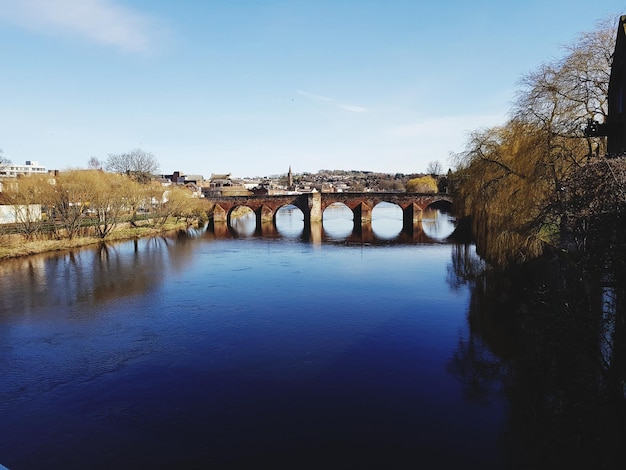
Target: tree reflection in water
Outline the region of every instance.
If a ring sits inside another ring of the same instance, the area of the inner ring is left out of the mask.
[[[469,246],[459,245],[453,253],[449,281],[454,287],[466,283],[473,289],[468,314],[470,337],[459,339],[459,345],[447,368],[462,384],[466,399],[478,403],[488,403],[497,395],[504,394],[509,404],[508,429],[501,439],[510,458],[510,468],[624,468],[626,435],[626,339],[624,267],[614,261],[625,259],[619,252],[602,257],[591,257],[575,262],[553,258],[540,260],[504,272],[485,267]]]

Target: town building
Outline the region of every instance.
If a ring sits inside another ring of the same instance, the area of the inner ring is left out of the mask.
[[[16,177],[20,175],[24,175],[29,176],[35,174],[47,174],[47,171],[45,167],[40,165],[38,161],[27,161],[22,165],[10,163],[0,166],[0,177]]]
[[[209,181],[209,185],[202,186],[202,192],[205,197],[218,196],[243,196],[252,194],[244,185],[243,182],[239,181],[233,180],[230,173],[226,174],[212,174]]]
[[[175,171],[170,175],[161,175],[158,181],[165,182],[165,181],[171,184],[184,185],[190,183],[196,184],[198,186],[204,186],[204,179],[202,175],[190,175],[184,174],[179,171]]]

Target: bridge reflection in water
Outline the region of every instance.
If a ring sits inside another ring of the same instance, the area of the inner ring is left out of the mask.
[[[451,210],[451,199],[446,195],[427,195],[380,193],[382,194],[362,193],[341,194],[331,193],[329,197],[323,199],[318,216],[307,219],[306,211],[294,204],[283,205],[274,210],[252,209],[251,204],[242,204],[244,198],[231,205],[228,210],[221,213],[222,217],[212,218],[207,231],[217,238],[261,237],[266,238],[288,238],[315,243],[363,243],[374,244],[427,243],[442,242],[455,230],[454,221],[450,214]],[[357,199],[369,196],[367,205]],[[242,211],[241,207],[248,207],[247,212]]]

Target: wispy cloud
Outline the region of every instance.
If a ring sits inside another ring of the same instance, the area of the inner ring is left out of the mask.
[[[399,138],[413,138],[438,136],[443,138],[447,135],[454,133],[461,134],[484,127],[492,126],[501,124],[505,121],[505,116],[500,114],[487,114],[483,115],[466,115],[444,116],[423,119],[412,123],[399,125],[388,129],[384,132],[389,136]]]
[[[367,112],[367,108],[361,107],[361,106],[346,104],[338,103],[337,105],[341,108],[349,111],[363,113],[363,112]]]
[[[321,95],[315,94],[301,90],[297,90],[297,92],[301,95],[315,99],[321,101],[334,102],[334,100],[328,97]]]
[[[469,133],[478,129],[501,125],[506,121],[506,114],[482,114],[446,115],[430,117],[384,129],[382,134],[387,137],[388,145],[392,148],[412,148],[412,158],[417,158],[423,160],[424,169],[427,162],[437,158],[443,160],[447,155],[451,164],[455,163],[451,156],[464,150],[468,141]],[[414,154],[417,148],[417,156]]]
[[[86,39],[102,45],[118,47],[126,51],[144,53],[149,52],[152,48],[155,35],[156,24],[155,20],[146,15],[125,6],[114,0],[0,0],[0,17],[15,24],[38,33],[70,35]]]
[[[346,104],[325,96],[316,94],[301,90],[296,90],[299,94],[316,100],[330,103],[337,107],[348,111],[361,113],[369,111],[364,107],[350,104]]]

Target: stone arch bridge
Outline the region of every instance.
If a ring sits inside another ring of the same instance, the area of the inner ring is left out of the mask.
[[[453,201],[449,194],[402,193],[372,192],[344,193],[327,193],[313,192],[294,195],[256,196],[226,196],[206,197],[207,201],[214,205],[209,217],[211,223],[226,223],[230,226],[232,211],[237,208],[245,206],[249,208],[255,213],[257,226],[260,228],[263,223],[271,222],[275,225],[277,212],[282,206],[292,205],[297,207],[303,212],[305,227],[310,227],[311,222],[321,222],[324,210],[333,203],[342,203],[351,209],[354,215],[354,223],[356,230],[371,223],[372,211],[379,202],[388,202],[400,206],[403,212],[403,230],[413,232],[415,228],[421,227],[422,213],[426,208],[436,203],[446,203],[451,205]]]

